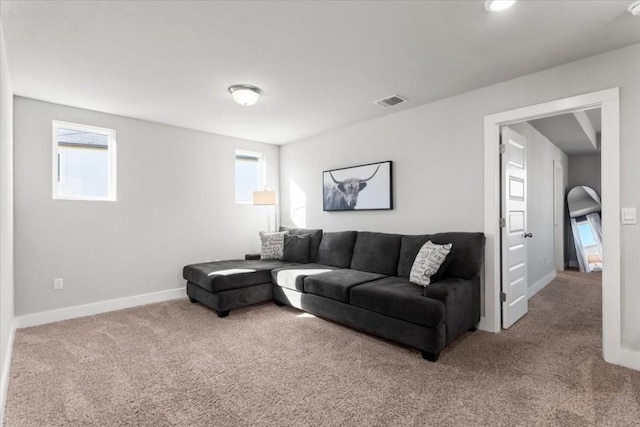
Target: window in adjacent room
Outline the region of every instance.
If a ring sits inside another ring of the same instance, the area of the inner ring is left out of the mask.
[[[115,130],[57,121],[52,121],[53,133],[53,199],[79,200],[116,201],[116,151]]]
[[[260,153],[252,152],[241,150],[236,150],[235,155],[235,197],[236,203],[253,203],[253,192],[263,189],[265,173],[264,158],[264,154]]]

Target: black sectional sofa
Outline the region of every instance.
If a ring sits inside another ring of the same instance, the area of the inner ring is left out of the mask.
[[[451,232],[426,235],[407,235],[349,231],[325,233],[321,230],[289,228],[289,234],[310,235],[308,262],[289,262],[277,260],[260,260],[258,256],[248,256],[243,260],[216,261],[185,266],[182,274],[187,281],[187,294],[192,302],[200,302],[214,309],[221,318],[227,316],[232,309],[273,299],[279,305],[289,305],[327,319],[419,349],[426,360],[435,361],[444,347],[465,332],[476,329],[480,319],[480,280],[484,254],[485,239],[482,233]],[[429,240],[438,244],[452,243],[451,252],[428,286],[424,288],[410,283],[408,277],[415,258],[423,244]]]

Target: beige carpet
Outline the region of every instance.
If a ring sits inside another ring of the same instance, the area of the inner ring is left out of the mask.
[[[564,273],[531,300],[528,315],[507,331],[497,334],[478,332],[464,336],[444,351],[436,364],[422,360],[420,352],[270,303],[234,311],[223,320],[203,306],[183,299],[21,330],[17,331],[5,416],[5,426],[289,426],[504,425],[640,425],[640,372],[605,364],[601,358],[600,276]]]

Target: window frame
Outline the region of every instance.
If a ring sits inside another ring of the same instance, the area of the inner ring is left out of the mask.
[[[234,153],[234,199],[236,204],[249,205],[253,205],[253,200],[247,201],[237,199],[237,172],[236,163],[239,156],[257,158],[259,171],[258,176],[258,187],[255,191],[260,191],[265,188],[266,178],[266,157],[264,153],[240,149],[236,149]]]
[[[112,129],[55,120],[52,120],[52,200],[98,201],[116,201],[117,197],[116,186],[117,182],[116,177],[116,131]],[[59,171],[58,156],[58,128],[69,129],[98,134],[107,136],[108,174],[108,195],[104,197],[86,196],[66,196],[58,195],[58,175]]]

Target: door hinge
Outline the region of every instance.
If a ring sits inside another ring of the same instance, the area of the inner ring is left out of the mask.
[[[502,302],[506,302],[506,294],[503,292],[501,292],[500,295],[500,301]]]
[[[499,222],[499,226],[501,227],[505,227],[506,225],[506,219],[504,218],[500,218]]]
[[[506,151],[506,147],[504,143],[500,143],[499,148],[499,150],[500,154],[504,154]]]

